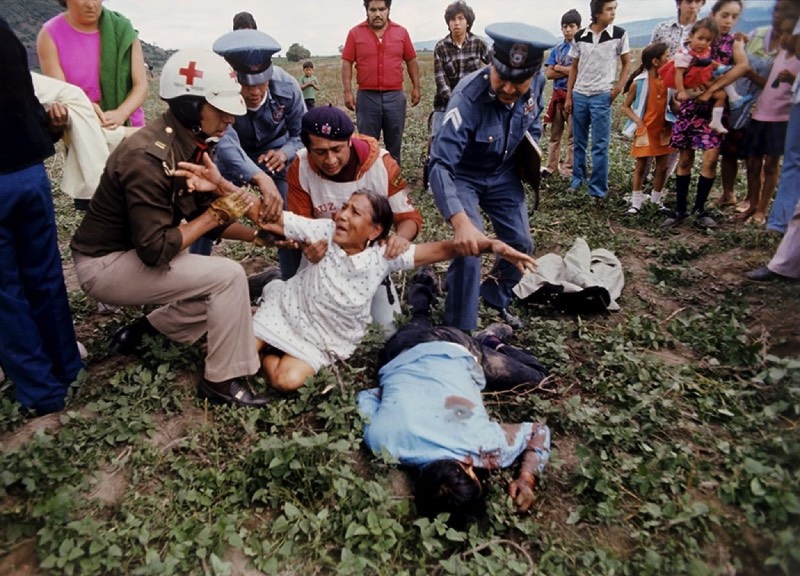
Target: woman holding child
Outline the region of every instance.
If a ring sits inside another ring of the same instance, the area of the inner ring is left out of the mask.
[[[733,69],[718,78],[701,94],[693,99],[687,99],[681,103],[672,132],[671,146],[679,150],[680,155],[676,178],[676,211],[664,222],[663,227],[671,228],[679,225],[688,216],[688,196],[695,151],[702,150],[702,167],[698,179],[694,210],[697,225],[706,228],[716,227],[716,223],[706,211],[705,205],[713,184],[723,135],[711,127],[713,105],[710,101],[716,91],[725,87],[746,73],[749,67],[743,41],[734,39],[732,30],[741,13],[742,0],[717,0],[710,10],[719,32],[712,44],[712,59],[723,65],[733,65]]]

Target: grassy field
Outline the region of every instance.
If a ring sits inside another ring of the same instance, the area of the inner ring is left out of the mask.
[[[202,364],[202,347],[189,348],[154,339],[141,361],[109,355],[103,344],[114,330],[142,312],[136,308],[101,314],[76,285],[67,242],[80,220],[58,189],[60,155],[51,164],[67,281],[78,334],[89,350],[86,373],[72,390],[67,412],[31,420],[21,418],[7,381],[0,387],[0,574],[535,574],[675,574],[708,575],[797,574],[800,570],[800,336],[799,285],[787,283],[763,285],[743,281],[743,272],[767,261],[778,239],[720,213],[720,228],[704,232],[686,226],[668,234],[660,229],[661,218],[651,207],[634,217],[624,215],[632,165],[627,141],[614,138],[611,148],[611,197],[596,209],[584,193],[568,194],[566,180],[549,180],[530,225],[538,254],[565,253],[577,236],[616,252],[624,263],[626,282],[619,313],[584,318],[561,316],[548,309],[517,308],[529,325],[515,334],[515,344],[532,349],[555,374],[557,391],[487,396],[489,410],[503,421],[545,420],[553,430],[554,457],[537,487],[538,501],[531,514],[517,515],[505,491],[514,469],[492,474],[488,525],[461,532],[448,529],[442,520],[416,519],[405,472],[375,460],[363,450],[355,394],[375,384],[375,358],[381,339],[372,333],[351,359],[317,375],[298,395],[274,396],[270,406],[262,411],[211,407],[196,399],[194,389]],[[445,238],[451,233],[418,181],[433,88],[431,54],[422,54],[423,104],[410,110],[402,165],[426,219],[423,239]],[[253,271],[275,262],[275,253],[226,242],[215,249]],[[325,87],[317,101],[341,104],[338,59],[317,60],[315,72]],[[163,108],[154,96],[148,102],[149,119]],[[483,324],[494,319],[482,309]],[[286,66],[299,75],[299,64]]]

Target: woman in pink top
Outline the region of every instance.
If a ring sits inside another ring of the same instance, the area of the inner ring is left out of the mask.
[[[60,4],[66,7],[66,11],[45,23],[37,38],[37,49],[42,70],[45,75],[80,86],[94,104],[101,126],[112,130],[125,125],[144,126],[144,117],[141,106],[147,95],[148,88],[142,48],[135,31],[124,16],[102,7],[102,0],[59,0]]]

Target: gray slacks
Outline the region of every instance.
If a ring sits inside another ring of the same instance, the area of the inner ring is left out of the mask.
[[[384,146],[397,162],[401,166],[401,148],[406,116],[406,96],[404,90],[389,91],[359,90],[357,94],[356,113],[358,132],[379,139],[383,131]]]

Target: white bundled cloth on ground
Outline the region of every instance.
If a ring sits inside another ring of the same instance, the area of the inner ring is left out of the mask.
[[[565,293],[580,292],[586,288],[598,286],[606,289],[612,300],[607,310],[618,311],[620,307],[617,302],[624,287],[624,277],[621,263],[612,251],[600,248],[591,251],[585,239],[579,237],[564,257],[551,253],[537,258],[537,271],[526,273],[513,290],[518,298],[523,299],[534,293],[547,284],[562,286]]]
[[[112,130],[101,127],[98,117],[91,102],[81,88],[63,81],[32,72],[33,83],[36,96],[47,110],[55,103],[64,104],[68,109],[69,118],[63,140],[66,147],[66,157],[60,189],[74,199],[90,199],[95,192],[109,155],[128,133],[128,129],[122,127]]]

